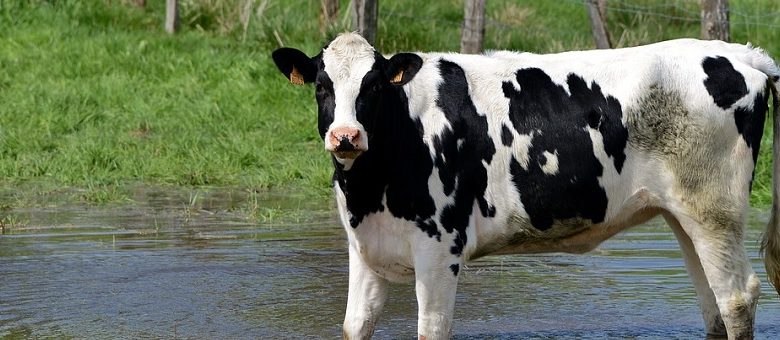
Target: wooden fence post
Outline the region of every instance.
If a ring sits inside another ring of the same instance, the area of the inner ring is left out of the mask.
[[[171,34],[176,33],[179,29],[179,13],[178,0],[166,0],[166,17],[165,28],[166,32]]]
[[[599,9],[599,13],[606,27],[607,17],[607,0],[597,0],[597,4]]]
[[[485,28],[485,0],[465,0],[464,13],[464,20],[462,29],[461,44],[461,53],[476,54],[481,53],[483,49]]]
[[[352,22],[353,28],[361,34],[367,41],[373,45],[375,43],[377,26],[378,0],[352,0]]]
[[[321,0],[322,5],[319,19],[320,27],[321,34],[325,34],[330,26],[337,21],[339,8],[339,0]]]
[[[609,35],[606,26],[606,0],[588,0],[586,4],[591,25],[594,40],[598,49],[608,49],[612,47]]]
[[[729,7],[728,0],[701,0],[702,15],[701,16],[701,38],[709,40],[717,40],[728,41],[730,40],[729,17]]]

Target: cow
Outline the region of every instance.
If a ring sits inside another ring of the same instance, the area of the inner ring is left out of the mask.
[[[497,51],[476,55],[449,53],[400,53],[385,57],[356,32],[339,34],[313,58],[295,48],[280,48],[271,53],[275,65],[294,84],[315,83],[319,134],[334,163],[333,184],[340,219],[348,237],[349,287],[343,331],[344,338],[371,338],[385,301],[389,283],[414,281],[418,307],[418,338],[435,339],[450,337],[458,277],[467,261],[491,254],[526,254],[548,252],[585,253],[619,232],[660,215],[666,220],[678,241],[699,300],[707,334],[737,339],[752,337],[760,283],[749,262],[743,243],[751,187],[770,95],[773,99],[774,137],[772,156],[780,160],[780,112],[777,91],[780,86],[780,68],[762,49],[749,45],[682,39],[629,48],[543,54]],[[780,293],[780,253],[779,184],[774,185],[771,219],[762,240],[768,278]],[[780,166],[774,161],[773,178],[780,179]]]

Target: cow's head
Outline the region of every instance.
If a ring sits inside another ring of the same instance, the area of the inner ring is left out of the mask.
[[[392,95],[413,78],[422,65],[422,59],[415,54],[407,53],[397,54],[388,60],[376,51],[363,37],[355,33],[345,33],[340,35],[329,44],[316,56],[311,58],[299,50],[290,48],[280,48],[273,52],[272,56],[278,68],[293,84],[300,85],[313,82],[316,84],[316,98],[318,105],[318,124],[319,132],[325,143],[325,148],[334,155],[337,161],[348,169],[356,158],[369,149],[369,142],[376,129],[382,129],[377,124],[379,112],[383,101],[397,99]]]

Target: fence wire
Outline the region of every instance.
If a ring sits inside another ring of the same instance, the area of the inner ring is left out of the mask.
[[[638,14],[672,20],[687,22],[701,22],[701,12],[697,2],[677,2],[652,5],[645,5],[637,4],[628,0],[609,0],[606,7],[607,13],[613,12],[633,14]],[[780,29],[780,15],[780,11],[774,11],[756,15],[736,10],[731,6],[728,11],[732,19],[728,20],[729,25],[744,26],[759,26]],[[564,0],[567,2],[584,6],[590,1],[588,0]],[[687,14],[684,16],[666,14],[669,12],[677,12]],[[765,22],[767,19],[775,19],[770,22]],[[732,20],[737,16],[740,20]],[[687,3],[688,6],[682,4]]]
[[[639,15],[673,21],[696,23],[701,22],[701,11],[698,6],[698,2],[682,1],[649,5],[638,4],[631,0],[609,0],[606,7],[607,13],[623,13],[633,15]],[[772,11],[759,14],[754,14],[732,9],[728,9],[731,17],[728,23],[732,26],[764,27],[780,29],[780,11]],[[393,11],[380,11],[379,16],[398,17],[402,18],[457,25],[462,25],[462,20],[449,19],[440,17],[424,16]],[[485,20],[486,26],[503,30],[542,31],[550,32],[550,28],[531,28],[527,26],[502,23],[494,18],[487,16]],[[581,6],[584,15],[586,15],[585,6],[590,0],[563,0],[574,6]],[[668,13],[681,13],[685,15],[677,15]],[[562,31],[559,33],[568,33]]]

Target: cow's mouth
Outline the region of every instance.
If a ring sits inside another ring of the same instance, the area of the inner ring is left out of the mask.
[[[343,159],[354,159],[358,157],[362,152],[363,151],[357,150],[346,150],[342,151],[334,151],[333,153],[336,158]]]

